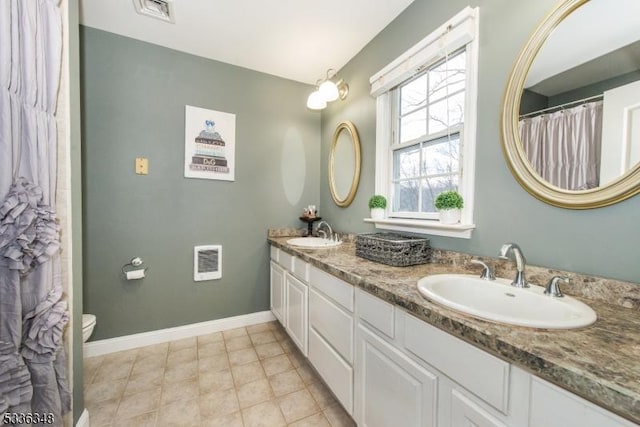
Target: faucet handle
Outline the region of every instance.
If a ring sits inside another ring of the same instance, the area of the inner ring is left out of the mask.
[[[480,278],[486,280],[495,280],[496,278],[492,267],[482,261],[474,259],[468,261],[472,264],[477,264],[483,266],[484,268],[481,274],[480,273]]]
[[[567,276],[556,275],[551,278],[547,285],[545,289],[544,294],[554,297],[562,297],[564,296],[560,288],[559,282],[570,283],[571,278]]]

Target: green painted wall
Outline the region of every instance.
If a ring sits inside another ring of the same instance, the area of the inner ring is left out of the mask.
[[[640,239],[638,220],[640,196],[609,207],[584,211],[567,210],[546,205],[528,194],[512,177],[502,154],[499,124],[504,88],[520,49],[538,24],[556,4],[558,0],[526,1],[498,0],[453,0],[445,2],[433,0],[416,0],[337,74],[349,83],[351,91],[347,100],[332,103],[322,114],[321,183],[321,205],[323,216],[338,229],[361,232],[374,230],[361,220],[369,216],[366,204],[374,189],[375,137],[375,100],[369,94],[368,78],[469,4],[480,7],[480,37],[475,222],[477,227],[471,240],[436,237],[432,238],[432,246],[487,256],[496,256],[502,242],[514,241],[521,245],[529,263],[615,278],[640,282],[640,270],[638,266],[637,243]],[[327,184],[327,162],[330,139],[337,123],[343,120],[353,121],[361,137],[363,162],[360,186],[353,204],[347,208],[340,208],[333,204]]]
[[[605,91],[622,86],[640,80],[640,71],[634,71],[586,86],[558,94],[549,98],[549,105],[552,106],[559,105],[597,95],[601,95]]]
[[[267,228],[273,226],[301,226],[298,217],[304,206],[319,203],[320,116],[304,108],[310,86],[186,54],[86,27],[81,28],[82,113],[84,208],[84,311],[97,315],[97,326],[91,339],[100,339],[269,310],[269,281]],[[236,114],[236,181],[232,182],[183,178],[185,104]],[[193,246],[202,244],[223,244],[223,279],[203,282],[193,282]],[[122,277],[120,268],[134,256],[142,257],[149,269],[145,280],[126,282]],[[149,176],[134,175],[134,160],[137,156],[149,158]],[[297,185],[302,195],[296,200]]]
[[[538,111],[549,107],[549,98],[545,96],[529,90],[525,89],[522,94],[519,112],[520,115],[522,115]]]

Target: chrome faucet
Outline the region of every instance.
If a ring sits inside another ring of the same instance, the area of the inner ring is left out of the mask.
[[[324,238],[332,239],[333,235],[333,231],[331,227],[327,221],[323,220],[318,223],[316,230],[317,233],[322,233]],[[328,229],[328,233],[320,228],[324,226]]]
[[[526,260],[520,248],[517,244],[513,243],[505,243],[501,248],[499,257],[502,259],[511,259],[510,256],[511,254],[515,260],[517,273],[511,285],[515,287],[524,288],[528,288],[529,286],[526,280],[525,273]]]
[[[495,274],[492,267],[482,261],[473,259],[469,261],[469,262],[473,264],[477,264],[482,266],[484,267],[482,272],[480,276],[481,279],[488,280],[494,280],[496,279]]]
[[[544,294],[554,297],[562,297],[564,296],[561,290],[558,282],[563,281],[561,282],[570,283],[570,277],[566,276],[553,276],[548,283],[545,289]]]

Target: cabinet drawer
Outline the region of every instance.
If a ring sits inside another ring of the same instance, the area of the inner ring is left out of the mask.
[[[309,283],[309,273],[310,265],[306,262],[297,257],[293,257],[292,268],[292,274],[298,278],[306,283]]]
[[[270,257],[272,261],[277,262],[279,261],[279,248],[278,248],[274,246],[270,246]]]
[[[353,370],[327,342],[311,328],[309,331],[309,359],[314,367],[337,398],[347,412],[352,416],[353,410]]]
[[[315,267],[311,266],[310,271],[310,285],[317,289],[352,313],[354,309],[354,287],[351,285]]]
[[[503,413],[507,413],[508,404],[509,368],[508,363],[483,351],[424,322],[406,313],[404,330],[405,342],[405,348],[452,379],[465,388]]]
[[[353,317],[327,298],[313,289],[311,289],[309,299],[309,321],[311,326],[349,363],[353,363],[353,350],[354,336]]]
[[[293,262],[294,256],[289,254],[285,251],[279,250],[278,259],[279,259],[278,263],[284,268],[288,271],[292,271]]]
[[[507,427],[501,421],[497,420],[476,404],[460,393],[453,389],[451,399],[451,408],[452,426],[471,426],[494,427]]]
[[[356,301],[358,317],[364,320],[376,329],[391,338],[394,338],[395,334],[394,306],[393,305],[359,289],[356,292]]]
[[[533,427],[539,426],[552,427],[629,427],[637,425],[591,403],[580,397],[536,377],[532,377],[531,384],[531,404],[529,425]]]

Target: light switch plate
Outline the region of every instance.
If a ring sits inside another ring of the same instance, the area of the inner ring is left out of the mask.
[[[136,174],[143,175],[147,175],[148,173],[148,159],[146,158],[136,158],[135,163],[135,170]]]

